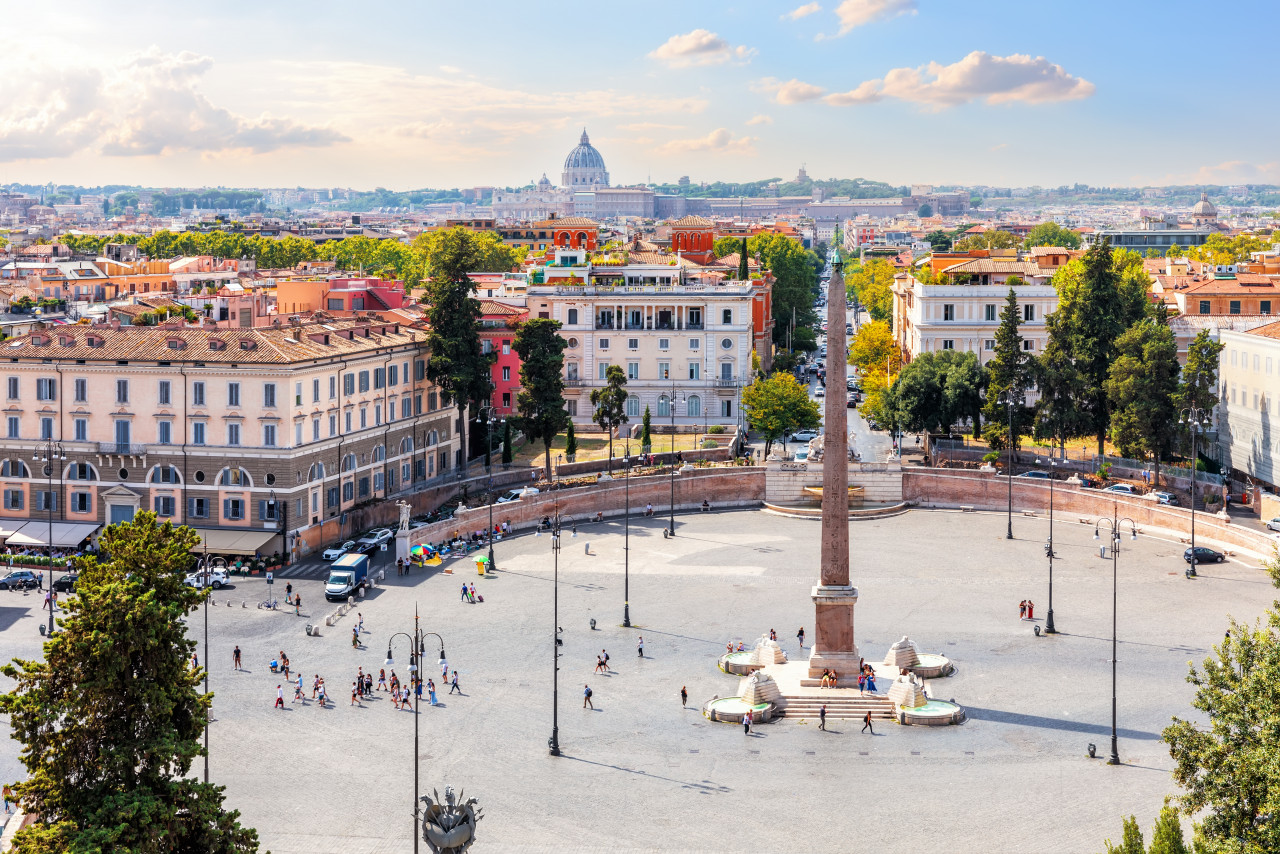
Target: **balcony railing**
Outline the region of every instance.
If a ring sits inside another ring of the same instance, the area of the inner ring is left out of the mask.
[[[733,388],[737,386],[737,380],[732,378],[717,378],[715,382],[716,388]]]
[[[146,454],[148,445],[142,444],[136,444],[113,442],[102,442],[98,444],[98,452],[103,454],[122,455],[135,455],[140,456]]]
[[[563,385],[567,388],[573,388],[582,386],[584,381],[579,378],[566,378]]]

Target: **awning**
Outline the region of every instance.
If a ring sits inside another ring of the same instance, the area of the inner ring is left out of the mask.
[[[91,523],[53,522],[51,526],[47,521],[29,521],[7,535],[5,544],[10,546],[67,547],[78,546],[97,531],[101,526]]]
[[[206,550],[216,554],[228,554],[251,555],[260,552],[269,541],[279,536],[279,531],[207,529],[195,528],[196,532],[201,536],[201,542],[192,548],[192,552],[201,553]]]

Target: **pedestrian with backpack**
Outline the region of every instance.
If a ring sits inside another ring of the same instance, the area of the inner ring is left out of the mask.
[[[594,711],[594,706],[592,702],[592,690],[588,685],[584,685],[584,699],[583,708],[587,708],[589,707]]]

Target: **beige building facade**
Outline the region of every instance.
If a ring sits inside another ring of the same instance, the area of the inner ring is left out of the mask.
[[[1275,435],[1280,415],[1280,321],[1246,331],[1221,330],[1219,340],[1225,346],[1219,357],[1219,401],[1217,425],[1220,459],[1227,464],[1241,477],[1260,481],[1274,492],[1280,484],[1280,438]]]

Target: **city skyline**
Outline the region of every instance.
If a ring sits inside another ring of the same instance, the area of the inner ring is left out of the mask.
[[[213,8],[180,10],[147,1],[110,15],[82,2],[12,12],[7,21],[24,34],[0,62],[0,183],[55,181],[88,185],[429,187],[520,186],[546,172],[555,181],[569,147],[585,125],[616,183],[789,178],[803,162],[812,177],[862,177],[899,184],[1123,185],[1280,182],[1280,161],[1267,143],[1277,120],[1254,108],[1273,87],[1251,71],[1247,52],[1205,49],[1237,37],[1237,21],[1277,17],[1260,3],[1247,3],[1227,23],[1179,2],[1150,17],[1138,9],[1082,2],[1074,15],[994,1],[977,12],[919,0],[727,3],[695,8],[656,2],[640,13],[567,2],[542,20],[494,10],[391,3],[381,18],[354,17],[346,6],[260,7],[236,0]],[[1199,118],[1252,112],[1251,133],[1232,134]]]

